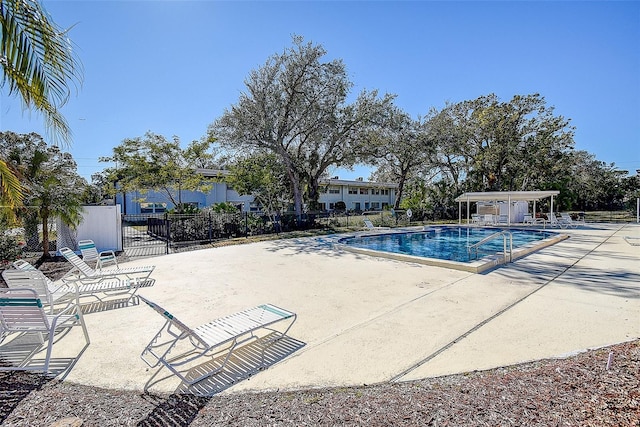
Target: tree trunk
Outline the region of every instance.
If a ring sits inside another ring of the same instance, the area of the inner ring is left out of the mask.
[[[42,258],[50,258],[49,247],[49,243],[48,220],[48,213],[46,210],[42,210],[40,214],[42,219],[43,236],[42,239],[43,253]]]

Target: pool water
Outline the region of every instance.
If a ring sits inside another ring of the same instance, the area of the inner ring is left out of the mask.
[[[503,253],[504,239],[499,237],[483,244],[478,249],[478,254],[474,251],[469,252],[468,247],[503,229],[471,227],[439,227],[422,231],[358,236],[341,239],[340,243],[356,248],[444,260],[462,262],[469,262],[486,254]],[[549,238],[557,233],[535,230],[509,229],[513,239],[513,250],[530,245]]]

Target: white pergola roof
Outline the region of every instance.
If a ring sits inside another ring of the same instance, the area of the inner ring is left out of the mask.
[[[511,225],[511,206],[513,201],[533,201],[534,205],[534,213],[536,201],[549,197],[551,198],[551,206],[550,211],[553,212],[553,197],[559,194],[559,190],[549,190],[547,191],[510,191],[488,192],[471,192],[462,194],[455,199],[459,204],[459,224],[462,220],[462,212],[461,205],[466,202],[467,206],[467,223],[470,218],[469,205],[472,202],[494,202],[492,203],[504,202],[508,202],[508,225]]]
[[[529,201],[540,200],[548,197],[557,196],[560,192],[556,190],[550,190],[546,191],[508,191],[486,192],[473,192],[465,193],[457,197],[454,201],[461,202],[472,202],[485,201],[489,202],[508,201]]]

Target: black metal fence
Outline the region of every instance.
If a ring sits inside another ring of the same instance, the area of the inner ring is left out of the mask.
[[[232,213],[217,213],[209,211],[205,211],[193,214],[153,214],[123,215],[122,232],[124,250],[135,248],[146,248],[144,255],[151,255],[154,247],[156,252],[167,253],[187,247],[207,244],[226,239],[326,227],[327,223],[320,220],[329,214],[305,214],[299,219],[293,214],[278,215],[274,217],[244,212]]]
[[[217,213],[210,211],[203,211],[193,214],[153,214],[123,215],[122,235],[124,250],[133,256],[145,256],[165,254],[172,252],[196,248],[196,247],[228,239],[301,230],[330,228],[334,229],[360,227],[364,225],[363,218],[369,218],[377,226],[400,226],[417,225],[429,223],[426,219],[408,217],[403,211],[398,211],[393,214],[389,211],[382,211],[358,213],[334,213],[322,212],[305,214],[299,219],[292,213],[274,216],[243,212],[231,213]],[[614,212],[588,212],[585,217],[586,222],[635,222],[635,216],[624,210]]]

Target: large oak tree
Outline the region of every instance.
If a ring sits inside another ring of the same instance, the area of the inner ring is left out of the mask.
[[[379,98],[376,91],[363,91],[352,104],[347,101],[352,84],[349,80],[343,61],[336,59],[326,62],[322,60],[327,53],[322,46],[303,42],[302,37],[293,37],[293,46],[282,53],[274,55],[260,68],[251,72],[245,83],[247,90],[240,95],[240,100],[209,126],[209,136],[215,138],[225,147],[247,153],[266,150],[274,153],[285,168],[293,193],[295,211],[299,218],[302,213],[305,194],[312,209],[319,198],[318,182],[330,167],[351,167],[357,160],[360,152],[359,145],[367,142],[363,136],[370,128],[378,125],[378,119],[393,99],[389,95]]]

